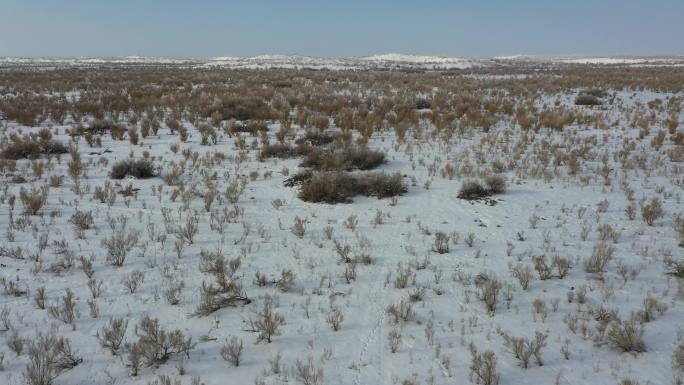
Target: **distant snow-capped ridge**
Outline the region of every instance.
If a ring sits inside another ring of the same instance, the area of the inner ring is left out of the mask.
[[[441,70],[514,65],[543,64],[612,65],[635,66],[684,66],[684,56],[658,57],[627,57],[593,56],[527,55],[523,54],[488,58],[473,58],[386,53],[359,57],[320,57],[300,55],[268,54],[248,57],[226,56],[195,58],[149,57],[145,56],[99,57],[0,57],[0,66],[32,66],[48,68],[63,67],[93,67],[107,65],[178,65],[188,67],[210,67],[256,69],[281,68],[298,69],[306,68],[339,70],[370,69],[408,69]]]

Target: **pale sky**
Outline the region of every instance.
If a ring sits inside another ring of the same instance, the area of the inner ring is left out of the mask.
[[[0,0],[0,56],[124,56],[129,55],[183,57],[222,56],[248,56],[262,54],[296,54],[331,57],[393,52],[433,55],[482,57],[517,54],[644,55],[684,55],[684,0],[575,0],[571,1],[511,0],[482,0],[422,1],[391,0],[369,1],[256,0],[230,1],[206,0],[190,1],[168,0]]]

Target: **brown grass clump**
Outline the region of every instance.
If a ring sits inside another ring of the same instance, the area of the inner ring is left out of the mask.
[[[359,176],[346,173],[338,173],[321,173],[313,174],[310,180],[306,181],[303,185],[299,195],[300,199],[308,202],[321,203],[346,203],[350,202],[352,197],[357,195],[372,196],[380,198],[378,199],[404,194],[407,190],[403,183],[401,174],[371,173]]]

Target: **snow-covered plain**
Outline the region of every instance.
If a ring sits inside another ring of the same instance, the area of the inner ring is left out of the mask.
[[[185,144],[165,126],[136,146],[103,135],[101,148],[90,148],[82,139],[77,142],[86,170],[77,195],[67,169],[68,154],[47,162],[44,177],[36,176],[28,160],[17,161],[17,172],[3,171],[2,183],[0,276],[26,293],[0,295],[0,308],[8,309],[11,331],[0,331],[8,341],[12,332],[28,340],[51,329],[69,339],[83,361],[55,378],[54,384],[146,384],[164,373],[188,385],[195,377],[205,384],[272,384],[301,383],[293,369],[297,360],[311,360],[323,373],[321,384],[465,384],[471,381],[469,344],[496,353],[501,384],[615,384],[628,377],[646,384],[673,383],[672,354],[684,337],[684,287],[681,280],[664,273],[663,256],[683,257],[674,228],[675,215],[682,212],[682,166],[665,155],[677,147],[668,140],[658,150],[649,145],[670,113],[664,110],[649,110],[645,104],[657,98],[666,102],[682,95],[653,91],[611,90],[610,101],[598,108],[573,106],[576,88],[556,95],[541,95],[533,102],[540,108],[551,103],[599,116],[608,128],[576,122],[560,130],[523,131],[513,122],[501,122],[487,132],[469,129],[446,139],[428,134],[433,127],[412,127],[402,143],[391,128],[373,133],[368,147],[386,152],[387,162],[380,170],[403,173],[408,192],[396,200],[357,197],[349,204],[330,205],[301,202],[296,188],[283,186],[285,168],[294,173],[302,159],[257,160],[257,150],[236,151],[236,138],[221,134],[215,146],[201,145],[197,127],[185,121],[190,137]],[[145,367],[133,378],[125,351],[116,356],[101,346],[95,334],[112,318],[128,319],[126,342],[137,341],[135,327],[145,313],[159,320],[162,328],[179,329],[196,344],[187,357],[178,354],[159,367]],[[201,286],[214,280],[198,269],[202,251],[221,251],[227,259],[242,258],[236,276],[252,303],[221,309],[208,316],[195,315]],[[663,314],[644,325],[645,353],[622,353],[601,338],[599,315],[614,310],[623,320],[642,309],[648,296],[667,306]],[[118,192],[131,184],[137,193],[127,197],[120,195],[109,205],[94,199],[95,188],[105,186],[112,163],[145,153],[165,172],[182,163],[184,191],[157,178],[109,181]],[[488,167],[495,161],[501,163],[508,191],[493,197],[496,205],[456,198],[464,177],[449,175],[448,168]],[[526,291],[510,273],[518,265],[533,267],[533,256],[566,257],[572,265],[566,277],[541,280],[535,271]],[[548,334],[541,367],[533,359],[525,370],[505,345],[502,334],[532,338],[536,332]],[[41,215],[24,215],[18,197],[13,209],[8,197],[57,175],[65,175],[63,186],[50,188]],[[121,267],[109,265],[101,242],[124,222],[139,238]],[[271,343],[255,343],[255,334],[247,330],[269,296],[285,322]],[[44,285],[48,305],[58,305],[67,288],[74,291],[78,318],[69,326],[35,306],[33,296]],[[0,384],[25,384],[23,373],[29,361],[26,350],[19,356],[4,344],[0,348],[4,356]],[[357,267],[357,277],[348,283],[333,241],[351,247],[351,255],[369,254],[374,263]],[[603,236],[615,252],[604,274],[587,273],[583,265]],[[240,213],[221,232],[213,228],[203,198],[209,184],[220,193],[211,210]],[[475,282],[486,276],[503,281],[494,315],[487,311]],[[80,257],[93,257],[94,280],[102,292],[96,300],[100,315],[94,319],[87,302],[93,296],[79,262]],[[272,56],[247,59],[217,58],[204,63],[249,68],[283,62],[284,58]],[[423,298],[412,303],[415,315],[394,325],[385,309],[419,292]],[[234,336],[244,341],[243,360],[237,368],[224,361],[219,353],[223,342]],[[570,175],[565,161],[550,159],[553,149],[580,150],[586,151],[577,175]],[[643,221],[638,207],[653,198],[661,200],[665,214],[650,227]],[[288,270],[296,274],[291,290],[254,284],[257,271],[275,280]],[[94,226],[79,239],[68,220],[76,210],[93,212]],[[183,243],[179,253],[175,233],[192,215],[198,217],[199,231],[191,244]],[[649,133],[642,139],[630,119],[637,110],[654,114]],[[232,180],[248,180],[243,194],[234,205],[223,195]],[[121,282],[134,271],[144,272],[144,280],[133,294]],[[435,232],[451,235],[448,254],[434,252]],[[68,144],[67,123],[50,125],[55,139]],[[345,315],[339,332],[326,321],[333,308]],[[40,130],[4,121],[3,134]],[[463,61],[418,59],[419,65],[461,65]],[[406,57],[378,56],[359,60],[377,62],[408,62]],[[305,234],[297,237],[291,229],[297,217],[307,219]],[[401,330],[396,353],[389,352],[388,336],[392,330]],[[168,304],[166,291],[180,285],[179,304]],[[586,290],[586,302],[569,301],[569,293]],[[626,140],[637,143],[625,159],[620,158]],[[626,219],[625,210],[631,203],[637,206],[636,219]],[[397,287],[397,277],[409,270],[407,288]],[[75,265],[62,269],[57,263],[69,255]],[[605,162],[609,170],[609,184],[598,175]],[[597,228],[609,224],[614,231],[605,237]],[[275,121],[268,129],[271,141],[280,127]],[[48,236],[47,248],[39,252],[40,235]],[[297,64],[316,67],[316,60],[298,59]],[[542,300],[545,307],[533,311],[533,301]],[[21,184],[10,181],[19,174],[27,180]],[[355,227],[344,223],[355,217],[359,224]],[[21,247],[21,258],[10,252]],[[295,124],[296,135],[305,132]]]

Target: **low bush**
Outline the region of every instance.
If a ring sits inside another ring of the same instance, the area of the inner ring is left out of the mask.
[[[137,160],[127,160],[121,161],[113,165],[111,170],[110,177],[113,179],[122,179],[127,176],[132,176],[139,179],[153,178],[156,175],[153,164],[149,160],[143,159]]]
[[[15,134],[11,134],[8,141],[4,143],[0,152],[0,158],[15,160],[22,159],[35,159],[42,155],[64,154],[68,152],[67,147],[63,144],[52,139],[48,130],[43,130],[48,134],[32,135],[28,135],[20,136]]]
[[[348,146],[341,149],[317,150],[310,151],[301,165],[303,167],[309,167],[315,170],[328,171],[347,171],[356,169],[363,170],[368,170],[373,169],[385,163],[385,154],[381,152],[368,149],[367,147]]]
[[[119,140],[123,139],[124,135],[127,131],[125,127],[110,120],[96,120],[91,123],[88,127],[85,132],[94,135],[102,135],[110,132],[112,139]]]
[[[275,144],[268,144],[262,147],[262,148],[258,158],[262,160],[270,158],[282,158],[284,159],[297,157],[306,155],[307,153],[311,151],[311,148],[305,145],[292,146],[288,144],[283,144],[277,143]]]
[[[475,181],[467,181],[462,184],[461,190],[460,188],[458,195],[458,198],[468,200],[475,200],[484,198],[490,196],[492,193],[479,182]]]
[[[602,102],[600,98],[594,95],[586,94],[579,94],[575,99],[575,105],[582,106],[593,106],[600,105],[603,103]]]
[[[299,195],[300,199],[308,202],[341,203],[347,203],[351,201],[351,198],[357,195],[372,196],[380,198],[378,199],[404,194],[407,190],[403,183],[401,174],[371,173],[360,175],[354,175],[346,173],[319,173],[313,174],[310,179],[304,182]]]

